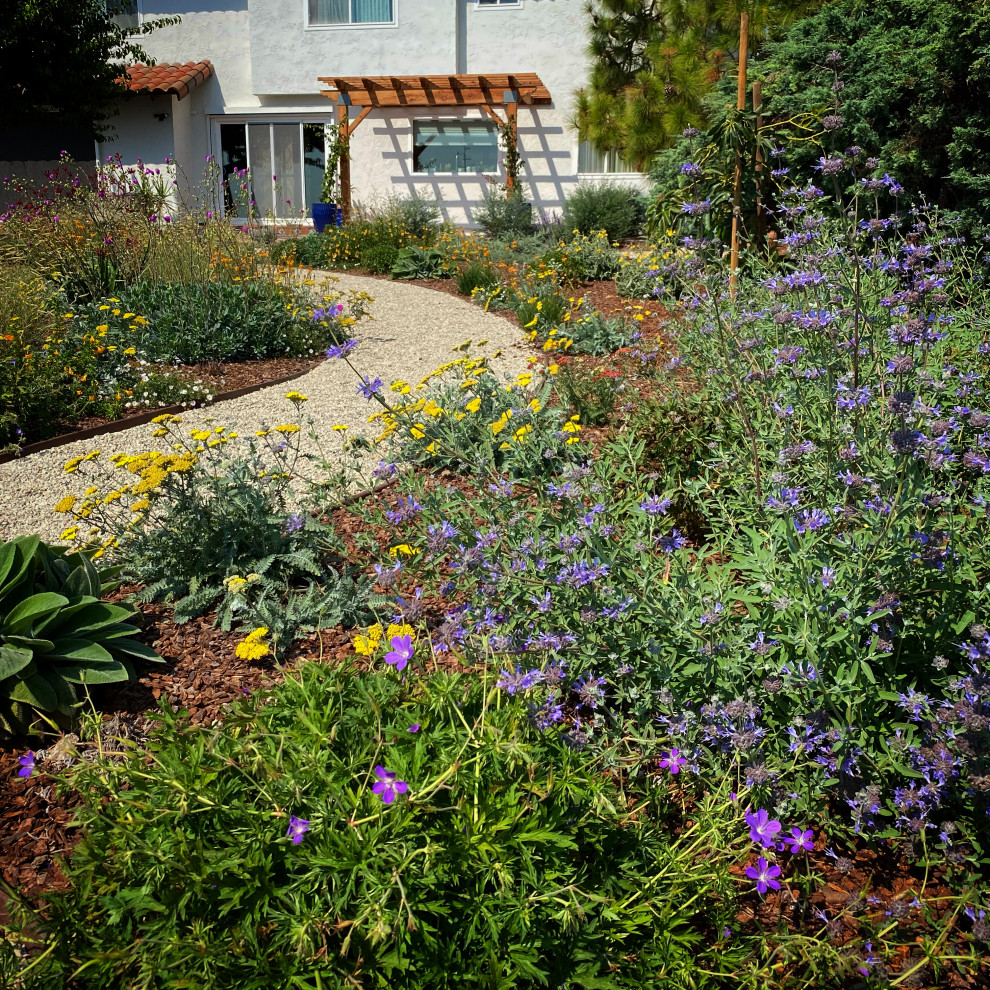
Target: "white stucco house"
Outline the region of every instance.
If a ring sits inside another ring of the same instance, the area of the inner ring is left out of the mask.
[[[348,112],[327,78],[359,77],[378,81],[349,109],[352,125],[376,85],[389,99],[375,97],[350,140],[352,196],[355,203],[372,203],[386,196],[419,194],[437,198],[449,219],[467,225],[491,180],[504,182],[503,155],[491,110],[470,99],[461,101],[458,79],[513,75],[538,76],[544,98],[534,101],[524,93],[485,91],[497,105],[517,97],[518,144],[523,160],[521,190],[537,209],[557,210],[576,183],[607,176],[638,185],[642,177],[621,170],[621,163],[580,144],[570,123],[574,91],[585,83],[587,71],[585,0],[135,0],[133,17],[138,20],[179,14],[180,24],[155,31],[142,42],[157,65],[132,69],[127,82],[136,95],[122,103],[113,140],[102,142],[96,153],[157,164],[176,159],[182,184],[196,185],[209,155],[225,174],[249,167],[259,214],[293,220],[318,199],[324,160],[324,136],[320,126]],[[443,87],[447,99],[423,98]],[[417,97],[407,95],[410,81],[418,81]],[[504,120],[503,106],[493,110]]]

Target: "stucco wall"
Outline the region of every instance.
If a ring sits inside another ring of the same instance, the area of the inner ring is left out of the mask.
[[[332,120],[334,104],[319,94],[319,75],[354,75],[537,72],[552,93],[552,107],[519,107],[518,135],[523,161],[522,190],[538,209],[559,210],[568,192],[579,182],[594,178],[577,175],[577,137],[570,125],[574,91],[585,82],[587,71],[585,0],[520,0],[518,5],[481,6],[471,0],[395,0],[396,24],[306,27],[306,0],[141,0],[145,18],[178,14],[182,24],[154,32],[143,41],[149,54],[160,61],[212,60],[217,75],[176,105],[170,123],[170,151],[180,159],[180,171],[191,184],[198,180],[206,155],[219,153],[210,123],[225,113],[306,116],[317,114]],[[482,175],[422,176],[412,174],[412,120],[482,116],[478,109],[419,108],[413,111],[373,110],[352,138],[354,201],[373,202],[389,195],[418,193],[437,197],[450,220],[468,224],[490,185]],[[120,144],[149,161],[162,138],[156,123],[131,114],[127,123],[134,133]]]
[[[221,114],[226,106],[250,106],[260,104],[251,77],[250,41],[248,0],[141,0],[144,20],[177,14],[182,18],[180,24],[156,30],[140,41],[150,56],[160,62],[182,62],[208,60],[213,63],[216,75],[210,86],[198,90],[197,109],[204,113]]]
[[[396,24],[382,26],[371,24],[306,27],[306,0],[250,0],[251,65],[255,92],[268,95],[297,95],[319,92],[319,76],[336,75],[424,74],[455,72],[456,0],[394,0]]]

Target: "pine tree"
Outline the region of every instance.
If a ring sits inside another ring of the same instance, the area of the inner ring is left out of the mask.
[[[820,4],[820,0],[588,0],[587,9],[590,20],[588,52],[593,63],[588,87],[576,93],[576,126],[582,140],[589,140],[600,151],[616,150],[636,168],[644,168],[658,151],[669,147],[687,126],[705,127],[704,99],[724,72],[737,64],[740,16],[745,9],[750,13],[750,51]]]

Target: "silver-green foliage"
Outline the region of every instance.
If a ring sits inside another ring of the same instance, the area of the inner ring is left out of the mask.
[[[100,596],[114,584],[112,570],[98,571],[87,555],[45,545],[37,536],[25,536],[0,545],[0,736],[28,731],[41,719],[63,723],[71,719],[84,686],[126,681],[134,676],[133,660],[159,661],[155,652],[135,638],[139,629],[128,621],[137,610],[131,605],[102,603]]]

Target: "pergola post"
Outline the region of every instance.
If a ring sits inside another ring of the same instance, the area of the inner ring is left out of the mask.
[[[512,145],[511,154],[518,156],[517,106],[515,100],[506,103],[506,126]],[[512,196],[515,184],[515,177],[508,169],[506,182],[507,198]]]
[[[339,102],[338,125],[338,136],[341,143],[341,151],[339,163],[340,192],[342,217],[345,223],[350,220],[352,202],[350,146],[350,131],[348,107],[349,101],[342,98]]]

